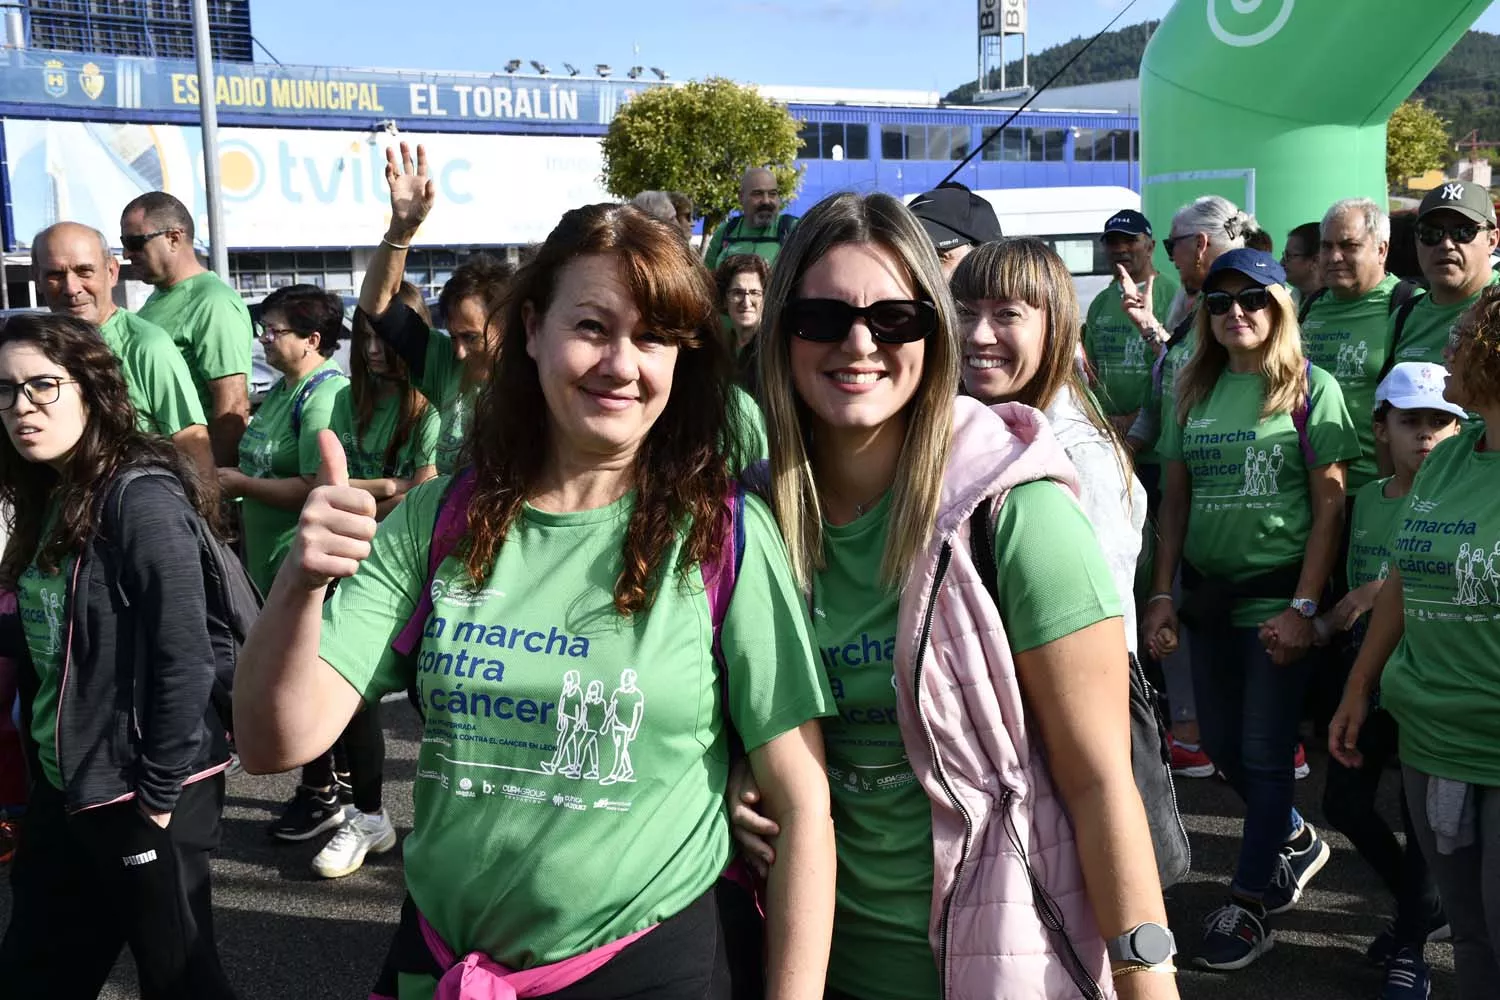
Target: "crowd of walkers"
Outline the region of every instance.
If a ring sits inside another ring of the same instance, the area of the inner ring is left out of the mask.
[[[1151,220],[1127,209],[1100,236],[1116,280],[1084,309],[1065,263],[1041,240],[1004,237],[989,203],[956,184],[917,197],[836,194],[797,218],[783,211],[772,171],[746,171],[740,212],[713,234],[705,259],[689,243],[691,208],[666,192],[571,210],[517,268],[482,255],[454,271],[432,317],[404,267],[435,197],[424,150],[389,154],[390,217],[348,325],[340,298],[308,284],[277,289],[251,313],[195,259],[191,213],[163,192],[141,196],[121,213],[121,244],[154,293],[137,315],[114,305],[119,268],[104,234],[64,221],[35,237],[34,271],[50,314],[17,315],[0,328],[0,492],[12,529],[0,568],[0,655],[14,660],[27,778],[0,981],[18,996],[94,997],[127,944],[146,998],[232,997],[214,942],[209,856],[218,843],[227,772],[300,772],[296,791],[267,832],[289,842],[328,836],[312,868],[337,879],[399,843],[383,805],[383,711],[421,715],[413,829],[402,844],[407,896],[370,996],[395,1000],[513,996],[885,1000],[1177,996],[1177,937],[1199,967],[1232,972],[1261,958],[1332,850],[1295,804],[1305,733],[1325,734],[1331,756],[1321,807],[1394,897],[1391,926],[1369,945],[1383,1000],[1427,998],[1426,942],[1451,933],[1462,1000],[1489,996],[1500,977],[1500,764],[1492,750],[1500,651],[1500,296],[1490,264],[1497,224],[1487,191],[1458,181],[1436,188],[1418,210],[1419,283],[1386,274],[1390,221],[1376,203],[1351,198],[1289,234],[1279,261],[1253,218],[1216,195],[1182,206],[1162,243],[1175,274],[1157,273]],[[1245,803],[1238,861],[1202,927],[1168,929],[1162,890],[1184,874],[1169,848],[1178,820],[1165,762],[1180,780],[1222,778]],[[252,415],[245,387],[253,336],[280,377]],[[1401,839],[1376,807],[1382,774],[1401,763]],[[354,340],[347,373],[333,357],[346,334]]]

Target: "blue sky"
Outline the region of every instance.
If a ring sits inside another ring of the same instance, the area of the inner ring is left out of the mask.
[[[510,59],[541,60],[558,74],[567,60],[588,74],[596,63],[609,63],[621,75],[631,64],[662,67],[676,80],[719,74],[746,82],[934,90],[945,92],[974,76],[976,0],[569,0],[550,2],[506,0],[311,0],[251,0],[255,35],[280,62],[300,64],[493,71]],[[1031,0],[1031,51],[1100,30],[1129,0]],[[1172,0],[1137,0],[1120,25],[1160,18],[1172,5]],[[1500,33],[1500,5],[1494,5],[1475,27]]]

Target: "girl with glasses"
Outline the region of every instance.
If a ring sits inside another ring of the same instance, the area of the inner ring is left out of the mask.
[[[768,491],[807,602],[839,714],[823,722],[839,858],[838,895],[828,997],[867,1000],[1092,996],[1102,982],[1129,1000],[1178,996],[1152,844],[1129,763],[1128,658],[1119,593],[1077,497],[1078,477],[1037,411],[1017,402],[990,409],[956,392],[963,355],[957,315],[931,241],[909,210],[890,196],[841,194],[822,201],[803,219],[778,261],[767,298],[759,361],[771,446]],[[776,830],[749,809],[736,808],[742,843],[763,864],[777,853],[759,838]],[[1135,952],[1120,942],[1139,929],[1160,945]],[[1013,371],[1022,359],[996,355],[984,364]],[[999,603],[985,593],[992,572]]]
[[[1228,902],[1208,917],[1196,964],[1219,971],[1244,968],[1270,948],[1273,939],[1267,916],[1291,909],[1307,883],[1327,861],[1329,849],[1293,807],[1293,758],[1316,616],[1338,554],[1344,511],[1345,463],[1361,454],[1337,381],[1305,360],[1283,269],[1268,253],[1240,248],[1217,257],[1203,280],[1193,356],[1177,377],[1175,411],[1159,441],[1166,474],[1153,586],[1144,615],[1143,634],[1159,658],[1176,650],[1179,613],[1187,629],[1198,720],[1206,752],[1247,804],[1243,836]],[[1183,599],[1178,609],[1171,589],[1181,563]]]
[[[504,310],[504,342],[476,413],[472,470],[417,486],[376,530],[374,498],[351,485],[335,437],[323,435],[322,485],[307,501],[296,542],[244,652],[235,688],[239,747],[247,768],[275,771],[326,752],[360,706],[415,685],[426,715],[416,778],[414,830],[403,846],[409,899],[375,994],[409,1000],[479,979],[494,996],[724,998],[760,976],[761,952],[720,928],[748,898],[720,880],[732,850],[724,801],[732,742],[739,740],[784,832],[766,895],[766,997],[816,1000],[822,992],[833,903],[833,846],[817,722],[830,703],[783,547],[765,504],[734,489],[728,352],[717,331],[712,277],[676,231],[626,206],[598,205],[570,211],[517,275]],[[332,578],[342,579],[325,610],[321,594]],[[750,969],[730,965],[737,950],[749,952]]]
[[[0,499],[15,518],[0,570],[0,586],[18,593],[21,640],[0,653],[18,660],[23,723],[33,780],[13,867],[10,921],[0,948],[0,980],[11,994],[81,1000],[98,996],[124,944],[132,949],[143,998],[232,997],[216,952],[211,905],[209,846],[218,843],[228,754],[224,725],[212,705],[216,645],[230,638],[214,632],[201,564],[218,508],[170,441],[141,432],[118,361],[93,326],[69,316],[28,314],[11,318],[0,332]]]

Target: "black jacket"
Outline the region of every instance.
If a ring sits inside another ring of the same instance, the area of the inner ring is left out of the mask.
[[[197,516],[177,479],[154,474],[131,481],[117,498],[109,488],[98,512],[99,527],[72,568],[67,594],[67,635],[57,712],[58,765],[68,812],[75,812],[136,797],[153,812],[172,811],[184,785],[222,768],[229,758],[225,731],[210,703],[214,672]],[[40,684],[23,641],[19,650],[23,733],[32,774],[41,781],[31,726],[31,709]]]

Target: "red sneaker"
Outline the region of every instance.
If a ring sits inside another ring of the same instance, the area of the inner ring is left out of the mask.
[[[1177,741],[1169,733],[1168,737],[1171,755],[1171,769],[1175,776],[1194,778],[1205,778],[1213,776],[1216,769],[1209,757],[1199,747],[1185,745]]]
[[[1310,776],[1310,767],[1308,764],[1304,745],[1299,742],[1295,748],[1294,759],[1294,775],[1296,780],[1301,780]]]

